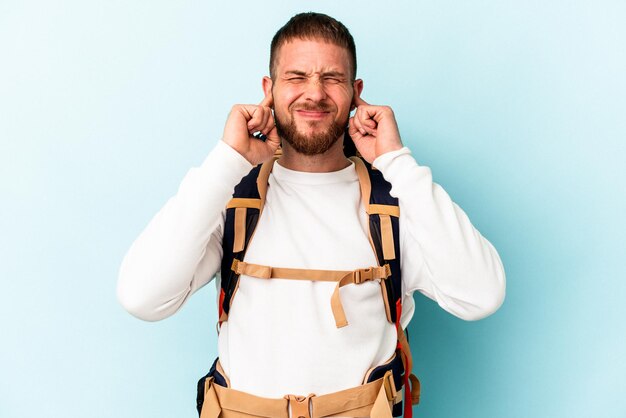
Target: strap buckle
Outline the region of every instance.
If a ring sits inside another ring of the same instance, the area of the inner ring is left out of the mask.
[[[391,272],[389,264],[385,264],[384,266],[374,267],[369,267],[367,268],[354,270],[354,284],[360,284],[366,281],[377,279],[384,280],[391,276]]]
[[[383,266],[385,273],[385,279],[389,278],[391,275],[391,269],[389,263],[387,263]]]
[[[385,373],[383,380],[383,385],[386,391],[387,399],[395,404],[399,402],[402,395],[400,391],[399,393],[396,388],[394,379],[393,378],[393,374],[391,370],[390,370]]]
[[[315,394],[310,394],[307,396],[285,395],[285,399],[289,400],[289,404],[291,407],[291,417],[296,418],[311,418],[310,412],[310,408],[311,398],[315,396]]]
[[[354,283],[356,284],[360,284],[366,281],[374,279],[373,278],[373,271],[371,267],[370,268],[360,269],[355,270],[354,273]]]
[[[242,263],[238,259],[234,258],[231,266],[231,270],[237,274],[240,274],[239,268],[239,264]]]

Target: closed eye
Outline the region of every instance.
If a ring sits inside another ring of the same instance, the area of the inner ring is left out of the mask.
[[[344,81],[339,78],[335,77],[325,77],[324,80],[325,83],[335,84],[340,83]]]

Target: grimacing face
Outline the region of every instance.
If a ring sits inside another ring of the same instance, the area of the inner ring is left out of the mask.
[[[293,147],[296,151],[306,155],[313,155],[325,153],[343,134],[346,127],[355,94],[360,95],[362,88],[362,80],[351,81],[352,77],[349,55],[345,48],[320,40],[309,40],[293,39],[280,47],[276,56],[274,80],[266,76],[263,80],[263,87],[266,95],[271,94],[273,98],[275,120],[279,136]]]

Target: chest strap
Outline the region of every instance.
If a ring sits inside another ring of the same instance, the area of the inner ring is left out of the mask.
[[[331,306],[337,329],[348,325],[344,310],[341,302],[339,289],[349,284],[359,284],[367,281],[380,280],[383,295],[385,290],[384,282],[391,274],[390,268],[387,263],[383,266],[358,269],[352,271],[322,270],[302,269],[275,267],[247,263],[234,258],[231,270],[239,275],[242,274],[256,278],[269,279],[283,279],[317,281],[336,282],[337,284],[331,297]],[[383,302],[387,304],[387,298],[383,297]]]

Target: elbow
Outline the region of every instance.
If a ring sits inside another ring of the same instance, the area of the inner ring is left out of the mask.
[[[118,286],[117,293],[117,299],[121,306],[129,313],[135,317],[144,321],[153,322],[162,319],[148,303],[140,297],[132,295],[125,291],[122,286]]]
[[[483,319],[495,313],[503,304],[505,297],[505,289],[503,285],[501,288],[491,292],[483,298],[480,303],[473,306],[473,309],[467,311],[465,315],[461,318],[467,321],[475,321]]]
[[[478,275],[473,277],[482,278],[469,281],[462,292],[455,292],[456,296],[452,296],[453,292],[443,293],[437,295],[437,301],[442,308],[458,318],[468,321],[476,321],[487,317],[495,313],[502,305],[504,301],[506,291],[505,278],[503,269],[498,269],[496,273]]]
[[[506,281],[503,269],[500,269],[492,278],[485,283],[475,295],[476,297],[470,308],[466,310],[465,315],[461,318],[468,321],[476,321],[487,317],[493,314],[501,307],[504,302],[506,294]]]
[[[166,315],[159,311],[159,307],[155,305],[155,298],[150,296],[150,292],[141,285],[142,281],[138,281],[136,276],[122,268],[119,275],[116,292],[118,301],[123,308],[129,313],[135,317],[142,320],[152,322],[164,319]]]
[[[487,257],[488,261],[482,269],[478,269],[475,277],[480,277],[480,280],[476,280],[475,301],[474,308],[471,312],[465,319],[469,321],[474,321],[483,319],[495,313],[501,307],[504,302],[506,294],[506,276],[502,262],[494,247],[489,243],[491,257]]]

